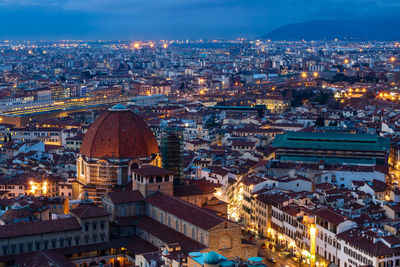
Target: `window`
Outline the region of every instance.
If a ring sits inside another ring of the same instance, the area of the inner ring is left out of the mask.
[[[89,239],[90,237],[91,236],[87,235],[83,238],[85,239],[85,243],[89,243]]]
[[[98,230],[97,229],[97,223],[95,222],[93,222],[92,226],[94,231]]]
[[[196,229],[192,228],[192,239],[196,240],[194,239],[196,239],[195,237],[196,235],[195,234],[195,230]]]
[[[159,183],[163,182],[162,181],[162,177],[161,176],[157,176],[156,178],[156,182]]]
[[[43,249],[47,250],[48,248],[48,242],[50,241],[46,240],[44,241],[43,242]]]
[[[188,234],[187,233],[187,228],[186,224],[183,225],[184,229],[184,235]]]
[[[34,243],[31,242],[27,243],[27,249],[28,251],[32,251],[33,245],[33,244]]]
[[[103,220],[100,224],[101,231],[102,230],[106,229],[105,228],[105,223]]]
[[[52,248],[55,248],[56,246],[56,241],[54,238],[51,242],[52,244]]]
[[[4,246],[2,247],[3,255],[7,255],[8,253],[8,247],[6,246]]]
[[[165,182],[169,182],[169,176],[168,175],[164,177]]]
[[[75,239],[75,245],[79,245],[80,241],[80,236],[77,236],[73,239]]]
[[[85,223],[84,226],[84,230],[85,232],[89,231],[89,223]]]
[[[84,174],[84,164],[82,159],[81,164],[81,174]]]
[[[24,251],[24,244],[22,243],[18,245],[19,247],[19,253],[23,253]]]

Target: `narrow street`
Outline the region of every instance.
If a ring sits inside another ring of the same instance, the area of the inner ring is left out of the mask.
[[[278,251],[275,247],[275,246],[270,249],[269,246],[270,242],[269,241],[265,239],[260,239],[259,237],[255,237],[250,241],[258,245],[258,253],[260,257],[263,257],[264,261],[264,262],[267,266],[278,267],[283,266],[298,267],[309,266],[305,264],[302,264],[296,261],[287,254],[282,251]],[[271,257],[276,259],[276,263],[274,263],[268,260]],[[267,244],[264,249],[263,244]],[[248,239],[248,237],[245,238]]]

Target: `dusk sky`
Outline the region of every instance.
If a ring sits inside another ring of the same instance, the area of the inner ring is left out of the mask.
[[[372,16],[390,17],[400,13],[400,0],[381,0],[377,1],[365,0],[0,0],[0,39],[49,39],[76,38],[87,39],[91,38],[112,39],[147,39],[200,38],[229,38],[242,37],[255,38],[277,27],[290,23],[321,19],[356,18],[364,18]]]

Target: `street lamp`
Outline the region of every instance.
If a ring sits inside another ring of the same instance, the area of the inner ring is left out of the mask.
[[[123,266],[125,267],[126,252],[127,249],[125,247],[121,247],[121,249],[123,252]]]

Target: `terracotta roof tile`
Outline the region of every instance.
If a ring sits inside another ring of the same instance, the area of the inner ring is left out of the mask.
[[[143,201],[144,199],[142,194],[137,190],[132,191],[128,190],[124,191],[119,191],[109,192],[107,195],[114,204],[119,204],[132,202]]]
[[[129,110],[110,111],[110,110],[97,119],[89,128],[83,140],[80,152],[87,157],[92,158],[113,157],[124,158],[147,157],[154,153],[158,153],[158,146],[155,137],[143,119]]]
[[[190,203],[180,199],[160,192],[158,192],[146,198],[146,202],[168,212],[184,220],[205,230],[208,230],[228,220],[221,217],[213,214],[209,212]]]
[[[80,204],[79,206],[75,208],[70,210],[70,213],[77,217],[82,219],[91,218],[108,216],[109,214],[103,209],[93,204]]]
[[[67,218],[65,219],[50,220],[35,222],[23,222],[1,226],[0,227],[0,238],[5,238],[23,236],[27,236],[53,232],[68,231],[77,230],[82,229],[76,218]]]

